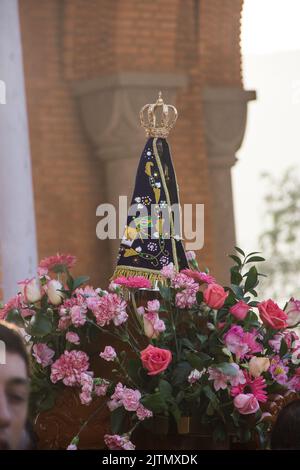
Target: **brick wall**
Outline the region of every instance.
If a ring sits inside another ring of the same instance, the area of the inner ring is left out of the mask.
[[[203,130],[203,117],[201,101],[201,91],[204,85],[223,85],[242,86],[240,67],[240,49],[239,45],[241,0],[151,0],[42,0],[19,0],[30,133],[39,252],[40,258],[58,251],[74,253],[79,258],[78,271],[91,274],[92,282],[104,285],[111,272],[108,262],[106,242],[97,240],[95,233],[96,221],[95,210],[97,205],[105,201],[103,170],[84,134],[75,100],[69,88],[73,80],[94,78],[120,71],[187,73],[189,80],[188,88],[180,93],[176,105],[180,114],[178,122],[169,139],[173,154],[182,203],[205,203],[205,246],[200,255],[202,262],[213,269],[217,262],[214,256],[214,243],[211,226],[210,193],[207,158]]]

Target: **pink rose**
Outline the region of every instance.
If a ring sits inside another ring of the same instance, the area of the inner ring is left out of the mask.
[[[277,330],[285,328],[288,326],[287,321],[288,316],[275,302],[270,299],[262,302],[258,306],[259,314],[260,312],[260,317],[262,321],[265,325]]]
[[[210,307],[214,309],[218,309],[222,308],[226,299],[229,294],[229,293],[224,291],[223,287],[215,283],[213,283],[208,285],[204,292],[204,302]]]
[[[144,368],[148,370],[148,375],[156,375],[162,372],[167,369],[172,360],[172,353],[168,350],[155,347],[152,345],[148,345],[148,347],[141,352],[141,360]]]
[[[53,363],[52,359],[55,353],[55,351],[47,346],[46,344],[42,343],[38,343],[33,345],[33,352],[32,354],[35,358],[38,363],[42,365],[42,367],[46,367],[51,364]]]
[[[257,412],[259,408],[259,404],[257,399],[256,398],[253,394],[238,394],[234,399],[234,405],[241,414],[253,414]]]
[[[115,349],[111,346],[106,346],[103,352],[100,353],[100,357],[105,360],[109,362],[109,361],[113,361],[116,359],[117,355]]]
[[[244,320],[250,308],[247,303],[243,302],[245,301],[240,300],[240,301],[231,307],[230,306],[229,312],[239,320]]]

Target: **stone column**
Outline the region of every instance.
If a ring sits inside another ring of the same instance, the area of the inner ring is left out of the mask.
[[[106,189],[106,202],[114,204],[118,215],[119,195],[128,196],[128,206],[131,201],[138,161],[146,141],[145,131],[140,127],[139,118],[139,112],[142,106],[156,101],[159,91],[162,91],[165,102],[173,104],[176,100],[176,91],[188,84],[185,75],[165,74],[120,73],[115,75],[73,83],[74,93],[78,98],[84,126],[95,151],[96,156],[103,162],[103,169],[105,173]],[[120,243],[120,239],[110,240],[111,260],[111,269],[113,270],[116,263],[116,258]],[[120,224],[123,228],[126,222],[126,217]]]
[[[0,243],[1,267],[3,279],[2,286],[5,300],[16,293],[18,280],[34,276],[37,262],[35,223],[28,130],[26,107],[19,19],[18,6],[18,0],[0,0],[0,79],[5,83],[6,93],[6,100],[0,100]]]
[[[235,245],[235,231],[231,175],[231,169],[236,161],[236,154],[242,143],[246,126],[248,101],[256,99],[256,91],[246,91],[240,88],[212,87],[207,87],[203,90],[204,124],[208,157],[213,214],[212,215],[217,272],[215,272],[219,282],[229,283],[228,271],[231,261],[226,255],[232,253]]]

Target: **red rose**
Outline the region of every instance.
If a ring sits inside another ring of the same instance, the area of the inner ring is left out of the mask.
[[[224,291],[223,287],[215,283],[213,283],[208,285],[204,292],[204,300],[206,304],[210,307],[214,309],[218,309],[222,308],[226,299],[229,294],[229,293]]]
[[[172,353],[168,350],[155,347],[152,345],[148,345],[148,347],[140,353],[142,362],[144,368],[148,370],[148,375],[156,375],[164,371],[168,366],[172,360]]]
[[[273,301],[270,299],[259,304],[258,303],[258,308],[262,322],[267,326],[269,326],[274,329],[279,330],[284,328],[288,326],[287,321],[286,321],[288,317],[286,313]]]

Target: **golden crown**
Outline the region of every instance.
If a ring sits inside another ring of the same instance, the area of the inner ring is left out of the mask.
[[[165,138],[168,136],[169,132],[174,126],[176,122],[178,115],[177,109],[171,105],[165,104],[162,98],[162,94],[160,91],[156,103],[152,104],[147,104],[141,109],[140,113],[140,117],[141,125],[145,130],[147,136],[156,137],[160,137]],[[162,113],[158,116],[158,112]],[[145,115],[148,117],[145,120]]]

